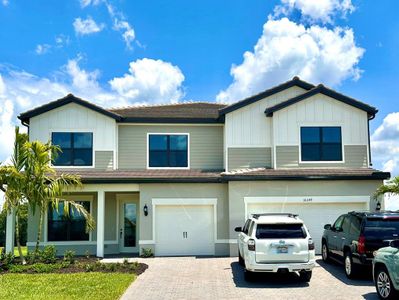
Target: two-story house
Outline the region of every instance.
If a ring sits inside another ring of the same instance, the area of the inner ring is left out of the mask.
[[[354,210],[375,210],[377,202],[370,196],[389,174],[371,168],[369,123],[377,112],[375,108],[320,85],[315,86],[296,77],[289,81],[231,105],[201,102],[105,109],[71,95],[21,114],[18,119],[29,128],[30,140],[51,141],[63,150],[53,164],[59,172],[79,174],[85,187],[66,196],[82,203],[96,219],[96,230],[85,233],[85,222],[82,217],[72,212],[69,218],[64,218],[62,211],[49,210],[44,221],[42,245],[55,244],[60,253],[71,248],[81,255],[88,251],[100,257],[108,254],[137,253],[144,248],[151,248],[157,256],[170,255],[237,255],[236,226],[241,226],[249,214],[263,212],[296,212],[307,224],[319,253],[323,225],[331,222],[340,214]],[[30,214],[28,226],[28,247],[34,246],[38,225],[38,216]]]

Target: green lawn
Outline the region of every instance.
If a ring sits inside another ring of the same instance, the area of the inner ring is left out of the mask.
[[[22,252],[25,257],[27,253],[27,247],[25,246],[20,247],[22,248]],[[16,246],[14,249],[14,253],[15,257],[19,257],[19,254],[18,249]],[[0,247],[0,253],[1,251],[2,249],[3,251],[3,247]]]
[[[72,274],[10,274],[0,275],[0,299],[93,299],[117,299],[123,294],[126,289],[135,279],[137,275],[125,273],[74,273]]]

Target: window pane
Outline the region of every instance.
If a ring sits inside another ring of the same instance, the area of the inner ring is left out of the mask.
[[[341,161],[342,159],[342,151],[341,144],[323,144],[322,147],[322,158],[320,158],[324,161]]]
[[[89,235],[90,234],[86,233],[86,222],[84,221],[71,221],[69,231],[69,240],[74,241],[89,240]]]
[[[150,151],[149,154],[149,166],[152,167],[168,167],[168,156],[167,151]]]
[[[319,161],[321,153],[320,152],[320,144],[303,144],[301,150],[302,161]]]
[[[320,127],[301,127],[301,142],[304,143],[319,143],[320,141]]]
[[[170,150],[187,150],[187,136],[185,135],[170,135]]]
[[[323,127],[322,130],[322,134],[323,142],[326,143],[341,143],[341,128],[339,127]]]
[[[70,166],[72,163],[72,150],[70,149],[63,149],[62,152],[58,152],[57,155],[54,160],[53,164],[56,166]]]
[[[92,148],[92,133],[74,133],[73,136],[74,143],[73,146],[75,149],[78,148]]]
[[[81,149],[79,150],[75,149],[74,152],[74,159],[73,164],[76,166],[91,166],[92,164],[92,149]]]
[[[261,239],[280,239],[301,238],[306,238],[306,232],[301,224],[258,224],[256,230],[256,238]]]
[[[167,136],[165,135],[150,135],[149,138],[149,150],[167,150]]]
[[[57,132],[53,132],[52,135],[52,144],[57,145],[62,148],[70,148],[72,147],[71,142],[71,133]]]
[[[187,167],[188,163],[187,162],[187,151],[170,151],[169,156],[169,166],[172,167]]]

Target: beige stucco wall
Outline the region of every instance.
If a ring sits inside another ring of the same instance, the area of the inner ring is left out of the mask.
[[[301,196],[305,197],[314,196],[361,196],[372,195],[375,191],[383,182],[379,180],[364,180],[360,181],[354,180],[346,181],[332,180],[330,181],[241,181],[235,181],[229,182],[228,192],[229,202],[229,237],[232,241],[237,239],[237,234],[234,230],[235,227],[242,226],[245,221],[245,208],[244,197],[259,197],[274,196],[278,197]],[[237,243],[230,243],[230,255],[237,256]],[[374,200],[370,200],[370,207],[375,209],[375,204]]]

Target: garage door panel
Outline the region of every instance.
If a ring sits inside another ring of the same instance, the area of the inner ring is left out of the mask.
[[[337,218],[339,216],[350,211],[367,209],[367,203],[257,203],[255,204],[248,204],[247,210],[249,215],[255,213],[282,213],[280,212],[298,214],[300,218],[304,221],[314,241],[317,255],[321,253],[321,240],[324,229],[324,225],[333,223]]]
[[[213,206],[209,205],[156,205],[155,222],[155,232],[156,244],[155,249],[156,255],[161,256],[196,255],[214,255],[214,227]]]

